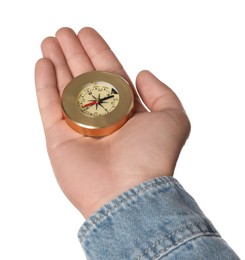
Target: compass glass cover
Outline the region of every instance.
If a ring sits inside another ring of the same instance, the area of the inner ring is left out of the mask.
[[[86,116],[93,117],[103,116],[108,114],[112,112],[117,106],[119,102],[119,95],[117,89],[111,84],[107,82],[101,81],[97,82],[94,82],[86,84],[79,93],[77,99],[77,104],[82,113],[86,115]]]

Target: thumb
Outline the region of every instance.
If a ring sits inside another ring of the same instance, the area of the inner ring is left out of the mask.
[[[176,94],[166,85],[153,75],[151,72],[144,70],[139,73],[136,79],[136,86],[139,93],[143,101],[148,108],[152,111],[158,111],[171,109],[172,110],[184,110],[182,105]]]

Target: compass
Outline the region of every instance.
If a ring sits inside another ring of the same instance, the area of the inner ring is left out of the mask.
[[[62,95],[62,106],[65,120],[70,127],[76,131],[84,135],[97,137],[111,134],[120,128],[133,114],[134,102],[134,97],[132,89],[127,81],[119,75],[111,73],[98,71],[91,71],[83,74],[73,79],[65,88]]]

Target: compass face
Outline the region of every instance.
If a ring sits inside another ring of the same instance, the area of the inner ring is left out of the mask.
[[[80,133],[86,136],[90,136],[99,137],[111,134],[121,127],[130,119],[133,114],[134,104],[134,97],[132,89],[128,82],[120,76],[118,75],[106,72],[92,71],[80,75],[72,80],[65,88],[62,94],[62,104],[64,119],[71,128]]]
[[[119,102],[119,94],[117,90],[114,86],[107,82],[99,81],[100,82],[87,83],[89,84],[85,85],[78,95],[78,105],[80,109],[86,116],[95,117],[102,116],[106,115],[114,110],[117,106]]]

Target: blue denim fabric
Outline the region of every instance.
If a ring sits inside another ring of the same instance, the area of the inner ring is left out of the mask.
[[[87,257],[87,259],[115,260],[132,259],[140,260],[147,259],[171,259],[211,260],[215,259],[220,260],[234,260],[239,258],[220,236],[210,221],[207,219],[194,200],[183,188],[174,177],[160,177],[143,183],[124,193],[109,203],[104,206],[89,218],[80,229],[78,235]]]

